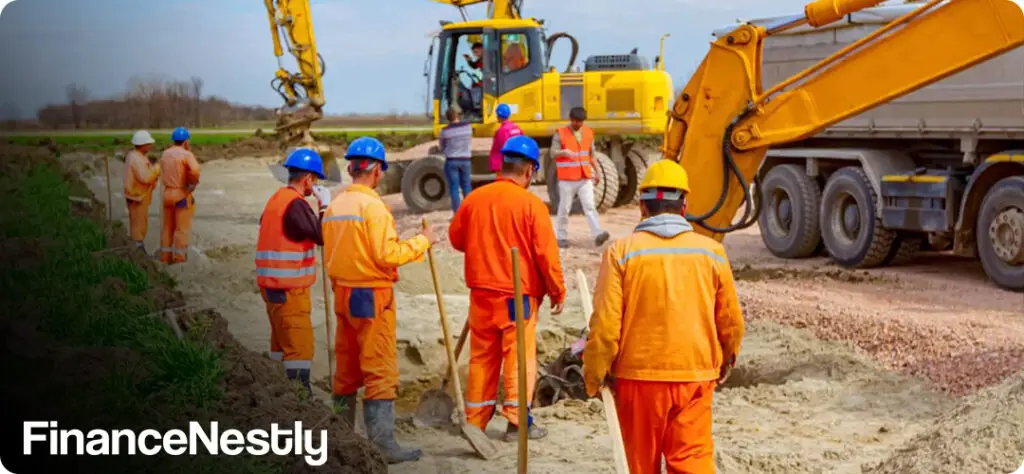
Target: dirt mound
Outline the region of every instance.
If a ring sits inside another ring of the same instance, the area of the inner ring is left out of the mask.
[[[857,283],[872,283],[889,281],[886,277],[866,271],[858,271],[839,268],[799,268],[789,267],[755,266],[747,264],[734,268],[734,278],[739,281],[760,281],[790,279],[818,279],[822,278],[840,282]]]
[[[997,386],[983,390],[963,400],[959,407],[940,418],[934,429],[916,437],[889,458],[865,471],[870,474],[894,474],[991,473],[1010,473],[1024,466],[1024,372],[1020,372]]]

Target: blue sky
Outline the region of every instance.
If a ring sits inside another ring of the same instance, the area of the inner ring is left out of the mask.
[[[94,98],[121,94],[132,76],[183,79],[200,75],[205,81],[205,92],[242,103],[278,106],[281,100],[268,86],[276,68],[268,20],[261,0],[18,0],[7,6],[0,20],[0,105],[13,102],[25,117],[33,117],[41,105],[64,102],[66,85],[73,82],[84,84]],[[325,83],[327,113],[424,112],[423,64],[432,32],[438,29],[438,19],[459,20],[457,9],[425,0],[311,0],[318,46],[328,65]],[[525,0],[524,14],[545,19],[549,33],[568,31],[580,41],[581,59],[593,54],[627,52],[634,47],[653,61],[661,34],[671,33],[666,42],[666,64],[677,86],[683,84],[707,50],[711,30],[744,19],[801,13],[804,0]],[[560,42],[554,50],[555,62],[564,63],[569,43]],[[470,16],[481,17],[484,9],[473,9]]]

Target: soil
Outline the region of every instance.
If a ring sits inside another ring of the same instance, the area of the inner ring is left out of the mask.
[[[906,455],[908,461],[890,461],[894,472],[924,458],[959,436],[962,423],[947,420],[960,398],[996,384],[1024,368],[1024,298],[989,285],[977,262],[928,252],[907,265],[866,271],[841,270],[824,257],[790,261],[776,259],[764,248],[756,227],[730,234],[725,240],[749,326],[738,369],[716,398],[716,460],[722,473],[855,473],[884,459]],[[259,212],[277,187],[262,158],[238,158],[204,164],[189,263],[169,268],[190,304],[216,309],[226,319],[228,331],[250,350],[267,352],[269,331],[263,304],[255,289],[253,257]],[[400,442],[425,449],[422,461],[388,467],[390,472],[507,472],[515,466],[514,444],[506,445],[507,457],[486,463],[475,458],[467,443],[457,435],[413,423],[409,418],[421,391],[439,386],[445,363],[434,294],[426,263],[413,263],[401,269],[397,293],[400,388]],[[612,472],[607,429],[593,402],[565,401],[536,411],[537,419],[551,432],[544,441],[531,442],[531,472]],[[553,318],[545,307],[537,330],[541,362],[554,358],[575,339],[585,321],[570,277],[570,295],[565,313]],[[459,331],[468,311],[468,295],[461,275],[462,257],[443,242],[437,246],[438,265],[453,338]],[[594,287],[600,256],[581,216],[570,217],[570,248],[562,252],[567,277],[582,269]],[[972,433],[989,433],[993,438],[963,444],[979,453],[968,466],[980,466],[990,447],[1019,446],[1019,428],[999,428],[977,408]],[[424,216],[441,236],[445,233],[451,212],[409,213],[398,195],[384,197],[395,214],[402,238],[414,236]],[[322,386],[327,373],[323,293],[319,281],[313,289],[313,318],[317,349],[313,371]],[[615,238],[627,235],[638,222],[639,210],[628,206],[603,213],[600,222]],[[157,248],[159,210],[153,206],[147,247]],[[102,178],[88,181],[101,201],[107,195]],[[504,431],[505,422],[498,416],[487,429],[495,438]],[[999,409],[1008,415],[1024,405],[1018,398],[1015,405]],[[115,218],[127,221],[124,207],[115,206]],[[979,472],[974,470],[938,469],[932,472]],[[464,374],[467,357],[463,354],[460,365]],[[533,190],[545,197],[542,186]]]

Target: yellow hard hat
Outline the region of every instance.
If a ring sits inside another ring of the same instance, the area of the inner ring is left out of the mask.
[[[684,168],[676,162],[668,159],[662,159],[649,166],[640,184],[640,190],[655,188],[664,188],[677,189],[687,193],[689,192],[688,176]]]

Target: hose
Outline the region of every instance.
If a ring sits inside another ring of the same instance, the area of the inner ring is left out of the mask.
[[[738,123],[749,115],[753,109],[748,109],[733,120],[726,129],[722,144],[723,169],[722,178],[722,190],[718,200],[711,210],[702,215],[696,216],[686,215],[688,220],[714,233],[726,233],[750,227],[758,221],[761,210],[760,178],[756,173],[753,182],[753,193],[750,186],[745,180],[733,156],[731,146],[731,138],[733,130]],[[730,181],[730,174],[736,177],[743,190],[745,212],[739,222],[725,227],[715,227],[705,224],[704,221],[719,212],[729,194]]]
[[[563,38],[567,38],[570,40],[572,49],[571,55],[566,68],[562,73],[569,73],[577,58],[579,50],[579,42],[572,36],[565,32],[558,32],[546,39],[546,54],[545,61],[546,67],[550,67],[550,61],[554,43],[559,39]]]

